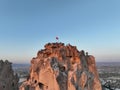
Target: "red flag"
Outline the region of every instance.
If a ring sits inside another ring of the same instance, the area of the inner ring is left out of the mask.
[[[60,38],[56,37],[56,41],[57,40]]]

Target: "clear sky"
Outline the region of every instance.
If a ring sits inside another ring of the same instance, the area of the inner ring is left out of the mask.
[[[88,52],[96,57],[96,61],[120,61],[120,0],[0,0],[0,59],[4,59],[3,60],[7,59],[14,63],[29,63],[31,59],[31,58],[36,56],[38,50],[42,49],[44,45],[45,44],[49,42],[56,42],[55,37],[57,36],[59,37],[59,41],[65,43],[65,44],[69,43],[73,45],[76,45],[79,50],[84,50]]]

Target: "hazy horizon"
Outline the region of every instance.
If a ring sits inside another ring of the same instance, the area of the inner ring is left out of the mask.
[[[120,40],[119,42],[120,34],[120,4],[119,6],[120,1],[118,0],[63,0],[60,1],[56,0],[34,0],[36,1],[30,0],[1,0],[0,3],[0,59],[6,60],[4,59],[6,59],[14,63],[29,63],[32,58],[36,56],[38,51],[42,49],[43,49],[44,45],[49,42],[56,42],[55,37],[58,36],[59,38],[59,42],[62,42],[66,44],[70,43],[72,45],[77,46],[78,50],[83,50],[87,52],[91,55],[95,56],[96,60],[96,62],[103,62],[101,61],[110,62],[120,62]]]

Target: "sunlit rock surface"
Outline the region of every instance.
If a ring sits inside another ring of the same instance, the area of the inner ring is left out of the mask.
[[[11,63],[6,60],[5,62],[2,60],[0,60],[0,90],[18,90],[19,89],[18,86],[18,82],[19,80],[17,75],[18,74],[14,75],[14,72],[13,72]]]
[[[64,43],[49,43],[44,46],[46,48],[39,51],[38,50],[37,57],[34,57],[31,61],[30,71],[30,75],[27,80],[21,85],[19,89],[22,90],[102,90],[101,87],[101,82],[100,84],[98,73],[96,68],[95,59],[93,56],[89,55],[82,50],[80,51],[78,51],[76,46],[73,46],[69,44],[68,45],[64,45]]]

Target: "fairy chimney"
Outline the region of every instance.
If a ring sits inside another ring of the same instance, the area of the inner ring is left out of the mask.
[[[34,57],[31,61],[30,71],[30,75],[29,79],[24,82],[19,88],[19,90],[102,90],[101,87],[101,85],[96,67],[95,59],[94,56],[86,54],[85,56],[85,52],[83,50],[79,51],[76,46],[73,46],[69,44],[68,45],[64,45],[64,43],[49,43],[45,45],[45,48],[39,51],[38,50],[37,57]]]

